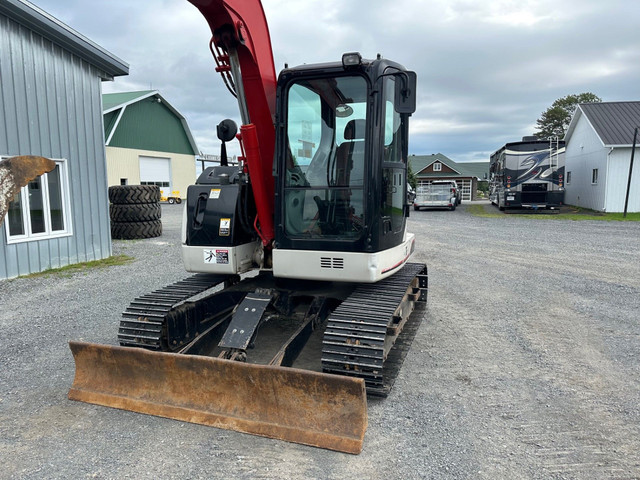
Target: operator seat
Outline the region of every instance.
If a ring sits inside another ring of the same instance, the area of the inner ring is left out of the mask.
[[[346,188],[339,188],[333,191],[328,199],[322,199],[318,196],[313,197],[318,209],[319,227],[324,234],[348,236],[357,235],[363,220],[357,216],[363,211],[364,157],[365,119],[350,120],[346,125],[344,135],[345,141],[338,146],[334,162],[334,171],[331,176],[335,182],[332,186]]]
[[[337,186],[363,186],[364,176],[364,143],[366,122],[364,119],[350,120],[345,127],[344,135],[345,141],[338,146],[336,153],[336,167],[337,169],[335,177]]]

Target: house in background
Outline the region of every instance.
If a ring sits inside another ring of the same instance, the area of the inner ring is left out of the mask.
[[[440,153],[429,155],[410,155],[409,160],[412,170],[418,181],[418,186],[427,184],[434,180],[455,180],[462,191],[462,200],[476,200],[477,196],[478,181],[484,181],[488,179],[489,166],[489,162],[464,162],[457,163]]]
[[[0,156],[35,155],[53,159],[57,165],[53,171],[36,179],[23,188],[10,205],[8,214],[0,228],[0,280],[82,262],[106,258],[112,255],[109,218],[105,153],[101,107],[101,82],[128,73],[129,65],[34,5],[20,0],[1,0],[0,8]]]
[[[196,166],[195,161],[198,150],[185,118],[156,90],[103,94],[104,133],[106,149],[108,185],[142,184],[160,186],[164,196],[168,196],[173,191],[179,191],[181,198],[186,198],[187,187],[195,182],[196,174]]]
[[[566,148],[565,161],[565,203],[604,212],[622,212],[624,208],[634,131],[640,124],[640,100],[630,102],[609,102],[582,104],[578,106],[565,135]],[[629,197],[628,212],[640,212],[640,162],[635,162]],[[640,148],[636,148],[635,158],[640,160]]]

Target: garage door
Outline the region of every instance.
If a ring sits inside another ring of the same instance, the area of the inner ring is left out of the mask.
[[[462,190],[462,199],[468,201],[472,200],[471,199],[471,180],[459,180],[458,183]]]
[[[140,170],[140,183],[143,185],[155,185],[159,186],[162,192],[162,196],[165,197],[169,195],[171,191],[171,179],[170,158],[139,156]]]

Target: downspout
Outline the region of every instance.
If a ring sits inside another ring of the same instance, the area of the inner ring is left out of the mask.
[[[609,151],[607,154],[606,171],[605,173],[604,192],[603,206],[602,211],[606,213],[606,211],[607,189],[609,172],[610,158],[611,153],[614,151],[614,147],[610,147]]]

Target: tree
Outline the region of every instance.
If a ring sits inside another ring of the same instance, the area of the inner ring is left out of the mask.
[[[407,180],[410,186],[414,189],[417,187],[417,183],[418,181],[416,176],[412,169],[412,168],[410,160],[408,163]]]
[[[537,121],[538,131],[533,134],[537,137],[543,139],[556,136],[562,139],[565,134],[575,110],[580,103],[595,103],[602,102],[601,98],[590,92],[586,92],[578,94],[569,95],[556,100],[541,116]]]

